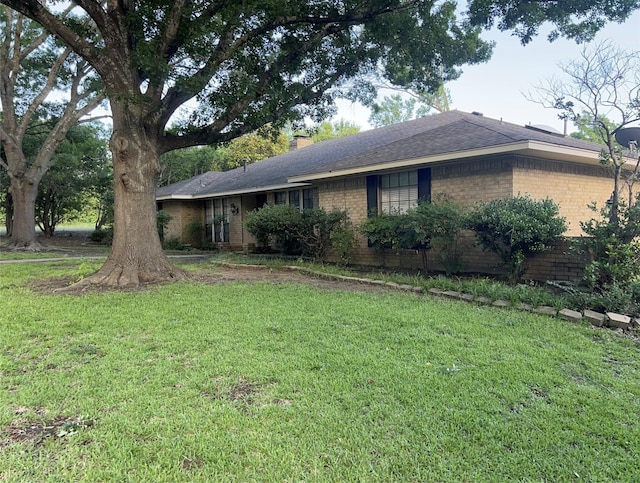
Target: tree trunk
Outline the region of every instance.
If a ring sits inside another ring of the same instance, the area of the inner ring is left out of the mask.
[[[114,131],[110,143],[114,166],[114,191],[115,195],[113,240],[111,252],[103,267],[95,274],[80,282],[80,286],[95,285],[114,287],[128,287],[137,286],[143,283],[152,283],[185,278],[185,272],[173,266],[163,251],[157,230],[155,193],[159,170],[159,157],[156,139],[148,135],[139,116],[135,116],[129,109],[118,106],[112,101]]]
[[[10,192],[7,192],[5,199],[5,218],[6,236],[11,238],[13,223],[13,204]]]
[[[38,191],[38,182],[25,177],[19,178],[14,176],[10,176],[10,190],[13,206],[13,219],[11,229],[11,235],[8,248],[18,250],[22,250],[41,251],[42,245],[36,240],[35,221],[35,202]]]

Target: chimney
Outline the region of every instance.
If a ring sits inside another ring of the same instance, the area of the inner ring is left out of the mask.
[[[289,144],[289,151],[292,151],[306,147],[314,143],[312,139],[305,135],[294,135],[293,139]]]

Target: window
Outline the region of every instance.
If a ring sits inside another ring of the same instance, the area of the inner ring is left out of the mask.
[[[293,191],[289,191],[289,204],[293,206],[298,209],[300,209],[301,208],[300,203],[300,191],[298,190],[291,190]]]
[[[303,189],[303,209],[313,209],[319,207],[319,196],[317,188]]]
[[[215,199],[213,202],[213,241],[218,242],[229,242],[229,217],[230,209],[228,200],[224,199]]]
[[[277,192],[274,193],[274,203],[277,205],[288,204],[298,209],[311,209],[319,207],[319,196],[317,188],[310,188],[306,189],[300,189]]]
[[[282,191],[280,192],[276,192],[275,195],[275,203],[276,205],[280,205],[287,204],[287,193],[286,191]]]
[[[382,213],[388,213],[406,212],[408,209],[417,205],[418,197],[418,171],[410,171],[406,172],[394,173],[380,176],[380,209]]]

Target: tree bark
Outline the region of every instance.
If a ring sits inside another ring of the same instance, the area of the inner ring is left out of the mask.
[[[137,114],[126,106],[119,106],[117,102],[112,102],[113,120],[114,129],[110,142],[114,166],[114,230],[112,248],[109,256],[103,267],[96,273],[76,284],[82,286],[95,285],[111,287],[135,287],[141,284],[159,282],[186,278],[186,273],[171,264],[162,248],[157,228],[155,191],[159,173],[159,155],[157,139],[145,129],[142,114]]]
[[[18,177],[10,175],[10,190],[13,206],[13,217],[11,227],[11,236],[7,247],[16,250],[22,250],[41,251],[42,245],[36,240],[35,221],[35,202],[38,191],[38,182],[26,177]]]

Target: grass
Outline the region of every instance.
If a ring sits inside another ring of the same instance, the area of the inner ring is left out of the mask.
[[[398,272],[367,271],[365,274],[332,264],[320,265],[301,261],[291,257],[287,258],[281,258],[270,256],[251,255],[247,256],[230,253],[221,253],[216,255],[215,260],[223,262],[264,265],[274,269],[280,268],[285,265],[296,265],[305,267],[310,270],[327,274],[353,276],[360,276],[422,287],[426,290],[433,288],[469,293],[475,296],[487,297],[493,301],[498,300],[504,300],[510,302],[515,308],[520,304],[528,304],[534,307],[545,305],[555,307],[559,309],[568,307],[572,303],[565,297],[552,292],[546,287],[529,283],[512,286],[487,277],[460,277],[452,276],[448,277],[440,275],[432,276],[414,275]]]
[[[66,261],[39,265],[22,264],[3,266],[0,271],[0,296],[4,303],[0,317],[0,481],[533,481],[632,481],[636,476],[640,436],[638,343],[615,333],[535,315],[400,293],[378,294],[326,291],[303,285],[178,283],[143,291],[90,294],[82,296],[36,295],[25,285],[31,280],[64,275],[79,276],[91,267]]]

